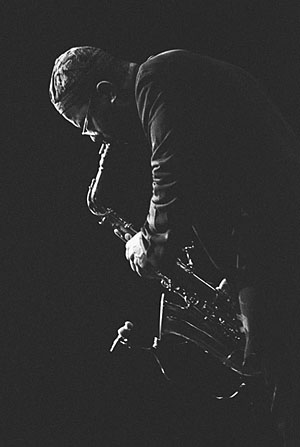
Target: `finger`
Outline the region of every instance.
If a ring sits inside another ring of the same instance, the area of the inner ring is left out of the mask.
[[[140,276],[143,276],[142,270],[143,270],[137,263],[136,258],[135,260],[134,256],[129,259],[130,266],[133,271]]]
[[[125,255],[127,260],[129,260],[132,256],[132,251],[131,247],[127,244],[126,243],[125,250]]]
[[[141,277],[143,276],[143,271],[139,265],[135,264],[135,270],[137,274]]]
[[[136,270],[135,271],[135,266],[134,262],[132,258],[129,258],[129,261],[131,269],[135,272]]]

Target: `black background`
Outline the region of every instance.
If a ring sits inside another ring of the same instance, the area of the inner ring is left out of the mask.
[[[200,446],[252,444],[250,433],[255,436],[245,405],[206,400],[200,387],[193,391],[164,382],[151,358],[119,349],[110,355],[108,351],[117,329],[128,319],[132,320],[146,338],[154,335],[157,322],[159,291],[133,274],[124,258],[122,243],[105,228],[100,228],[86,207],[85,199],[88,186],[97,169],[98,148],[56,113],[48,98],[48,83],[54,59],[70,47],[81,45],[99,46],[125,59],[140,62],[152,54],[171,48],[187,48],[240,65],[261,80],[269,94],[298,134],[300,130],[300,84],[299,41],[300,11],[298,2],[282,1],[158,1],[111,0],[107,1],[10,0],[2,9],[3,28],[2,80],[2,139],[4,198],[2,209],[4,224],[4,260],[0,331],[1,335],[1,446],[98,446],[141,445]],[[138,225],[143,221],[147,207],[149,170],[144,148],[132,147],[119,180],[115,179],[115,190],[121,198],[120,210]]]

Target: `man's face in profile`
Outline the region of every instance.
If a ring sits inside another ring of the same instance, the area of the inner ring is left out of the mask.
[[[76,127],[81,129],[82,135],[86,135],[90,137],[93,142],[109,141],[113,139],[112,135],[104,131],[109,128],[107,120],[101,119],[105,112],[104,110],[100,110],[101,105],[99,103],[99,108],[92,107],[92,98],[90,100],[81,104],[75,104],[62,113],[63,117],[73,124]]]
[[[89,98],[84,101],[78,102],[74,101],[74,104],[62,113],[63,117],[75,126],[81,129],[83,135],[89,136],[93,142],[99,142],[103,141],[110,142],[119,142],[123,143],[130,142],[134,142],[141,138],[141,133],[144,137],[142,130],[141,123],[138,117],[137,110],[133,94],[132,97],[120,94],[115,94],[115,86],[107,81],[101,81],[97,86]]]

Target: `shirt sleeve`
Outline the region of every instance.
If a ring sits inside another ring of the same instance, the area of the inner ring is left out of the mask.
[[[189,156],[185,145],[183,132],[173,96],[164,85],[148,74],[144,79],[142,85],[137,90],[137,105],[143,127],[151,147],[152,191],[148,215],[142,229],[143,243],[147,260],[156,268],[168,267],[175,259],[184,237],[189,219],[188,201],[189,181]],[[177,106],[181,106],[179,100]]]

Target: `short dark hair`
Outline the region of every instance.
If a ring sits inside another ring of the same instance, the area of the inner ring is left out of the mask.
[[[129,66],[129,62],[117,58],[101,49],[89,46],[80,46],[71,48],[59,56],[55,61],[50,80],[49,93],[51,101],[58,111],[62,113],[76,103],[86,101],[91,93],[97,82],[101,80],[108,80],[120,88],[125,79]]]

